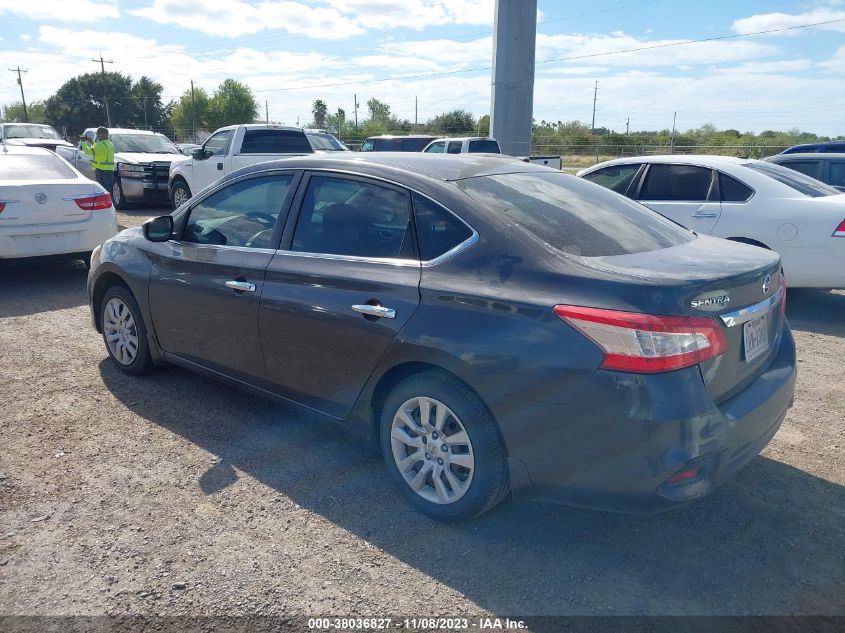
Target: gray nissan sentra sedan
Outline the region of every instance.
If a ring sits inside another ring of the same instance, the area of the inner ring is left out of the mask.
[[[654,512],[705,496],[760,452],[774,435],[792,403],[796,371],[794,342],[784,316],[785,290],[777,253],[693,233],[617,194],[571,175],[504,158],[381,153],[300,157],[255,165],[221,180],[175,211],[117,235],[94,253],[88,286],[94,323],[118,369],[139,375],[157,364],[171,362],[271,397],[294,402],[369,433],[380,445],[389,472],[410,501],[430,516],[445,520],[467,519],[490,509],[510,493],[517,499],[534,497],[609,510]]]

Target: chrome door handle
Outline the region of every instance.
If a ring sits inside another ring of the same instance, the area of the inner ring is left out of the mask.
[[[391,319],[396,318],[396,313],[395,309],[387,308],[387,307],[364,304],[357,304],[351,306],[354,311],[365,315]]]
[[[699,218],[707,218],[718,217],[718,214],[714,212],[708,212],[698,211],[700,212],[696,212],[692,213],[692,217]]]
[[[256,290],[256,286],[254,284],[244,281],[231,280],[224,282],[226,286],[236,291],[245,292],[253,292]]]

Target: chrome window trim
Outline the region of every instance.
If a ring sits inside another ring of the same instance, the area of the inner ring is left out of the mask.
[[[199,248],[242,252],[255,253],[260,253],[272,255],[278,252],[274,249],[270,248],[258,248],[242,246],[233,246],[209,244],[204,244],[170,239],[166,243],[183,248],[187,246]]]
[[[732,312],[721,314],[720,318],[727,327],[733,327],[737,325],[745,323],[770,310],[780,301],[784,291],[783,285],[781,285],[775,294],[755,304]]]
[[[421,262],[416,260],[397,258],[382,258],[320,253],[282,250],[272,251],[277,255],[332,260],[363,263],[382,264],[397,266],[407,266],[420,268]]]

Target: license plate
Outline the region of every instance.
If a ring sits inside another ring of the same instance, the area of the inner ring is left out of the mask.
[[[744,324],[743,329],[743,334],[746,362],[750,362],[765,352],[769,347],[767,319],[766,314],[752,320]]]

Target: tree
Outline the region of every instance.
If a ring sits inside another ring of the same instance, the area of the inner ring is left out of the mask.
[[[367,106],[369,114],[369,118],[371,122],[379,123],[386,127],[391,117],[390,107],[388,104],[381,102],[375,98],[372,98],[367,101]]]
[[[326,128],[330,131],[334,131],[339,138],[345,134],[346,122],[346,113],[342,108],[338,108],[337,112],[332,115],[327,115],[326,120]]]
[[[176,138],[184,139],[191,138],[195,127],[195,131],[212,131],[209,121],[210,98],[207,92],[199,87],[194,88],[193,104],[192,108],[192,97],[190,88],[178,100],[169,104],[171,110],[169,119]]]
[[[476,132],[476,121],[474,116],[469,112],[462,110],[455,110],[438,115],[429,121],[429,128],[434,132],[452,135],[458,135]]]
[[[315,128],[325,128],[328,109],[327,105],[322,99],[318,99],[313,102],[312,107],[313,120]]]
[[[46,123],[45,113],[46,106],[44,101],[35,101],[27,104],[27,121],[33,123]],[[14,122],[25,122],[22,102],[18,101],[2,108],[2,120]]]
[[[486,114],[479,118],[478,125],[478,131],[479,135],[484,136],[490,136],[490,116]]]
[[[210,131],[227,125],[251,123],[255,121],[259,111],[258,104],[250,88],[245,84],[233,79],[225,79],[215,91],[209,102],[208,127]]]
[[[135,84],[130,76],[115,72],[109,72],[104,75],[100,73],[87,73],[66,81],[46,102],[45,113],[46,121],[59,129],[66,128],[69,138],[76,137],[86,128],[107,124],[103,87],[105,81],[112,123],[116,127],[142,127],[144,122],[144,102],[146,97],[148,125],[160,125],[164,123],[163,106],[161,102],[161,85],[144,76]]]

